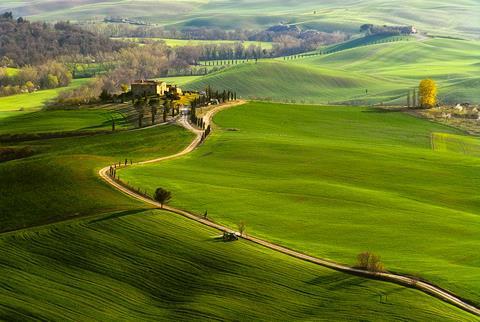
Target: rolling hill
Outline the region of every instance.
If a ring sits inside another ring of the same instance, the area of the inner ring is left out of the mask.
[[[479,38],[480,24],[477,19],[471,18],[480,15],[480,7],[477,0],[461,0],[453,3],[445,0],[433,0],[423,1],[413,0],[403,1],[383,0],[361,1],[348,0],[346,1],[332,0],[320,2],[311,0],[299,2],[288,0],[269,0],[259,1],[247,0],[237,1],[203,0],[155,1],[137,0],[131,1],[109,0],[82,0],[70,1],[48,0],[21,1],[1,0],[0,10],[12,10],[18,15],[26,16],[32,19],[62,20],[100,20],[107,16],[124,16],[138,18],[168,26],[183,27],[214,27],[230,29],[240,28],[249,29],[260,29],[282,22],[287,22],[301,25],[305,28],[316,28],[326,31],[341,30],[351,32],[357,32],[360,25],[365,23],[415,25],[421,30],[436,34],[457,35]]]
[[[286,102],[302,102],[306,103],[323,102],[335,102],[339,100],[350,100],[359,96],[363,98],[366,88],[375,88],[382,91],[394,90],[396,86],[365,75],[363,75],[325,68],[295,64],[269,60],[270,61],[262,61],[257,64],[252,63],[239,65],[195,80],[185,85],[185,87],[198,90],[204,90],[209,84],[214,88],[235,90],[241,98],[258,99]]]
[[[280,59],[264,60],[257,64],[238,65],[187,83],[186,88],[203,89],[209,84],[215,88],[235,89],[240,96],[251,99],[266,99],[283,102],[331,103],[346,104],[406,104],[407,90],[416,87],[421,79],[432,78],[439,84],[439,98],[441,102],[450,104],[462,102],[480,103],[478,84],[480,42],[438,38],[433,39],[387,42],[380,43],[353,41],[335,47],[337,51],[330,54],[287,60]]]
[[[156,321],[161,320],[202,321],[223,320],[247,321],[266,320],[351,320],[354,314],[355,319],[374,321],[398,320],[408,316],[417,321],[474,321],[474,317],[434,298],[413,290],[395,285],[369,280],[332,271],[279,254],[242,241],[231,243],[219,242],[217,232],[168,213],[141,209],[118,212],[0,235],[0,319],[5,320],[101,320],[105,321],[122,320]]]
[[[0,143],[0,147],[17,148],[28,148],[34,152],[32,157],[4,162],[0,162],[0,175],[2,179],[0,183],[0,209],[0,232],[35,226],[67,219],[118,210],[129,210],[137,208],[140,204],[118,193],[99,180],[95,170],[114,163],[123,162],[126,158],[136,161],[163,154],[168,156],[187,145],[191,138],[191,134],[176,125],[156,127],[139,131],[120,131],[116,133],[15,142]],[[57,123],[66,119],[73,122],[69,124],[63,124],[65,130],[72,130],[71,126],[96,126],[103,121],[103,115],[85,111],[54,111],[37,115],[40,120],[27,118],[21,128],[28,130],[28,123],[31,127],[29,132],[42,126],[50,127],[57,125],[57,131],[63,130]],[[162,137],[164,140],[155,140],[151,137]],[[13,125],[9,118],[7,124]]]
[[[57,97],[60,92],[67,90],[74,89],[86,83],[90,79],[77,79],[72,81],[68,87],[62,87],[54,89],[44,90],[29,93],[0,97],[0,119],[8,117],[17,116],[27,113],[38,111],[43,108],[45,104]]]

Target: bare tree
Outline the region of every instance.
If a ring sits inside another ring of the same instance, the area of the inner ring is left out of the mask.
[[[242,238],[246,230],[246,223],[243,221],[241,221],[238,225],[238,230],[240,234],[241,237],[242,235]]]

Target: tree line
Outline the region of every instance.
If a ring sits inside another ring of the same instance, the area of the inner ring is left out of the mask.
[[[177,68],[184,68],[188,66],[187,62],[178,57],[175,50],[161,42],[141,47],[126,48],[111,54],[111,58],[115,63],[110,70],[101,75],[99,75],[86,84],[74,90],[62,92],[53,103],[53,105],[78,105],[94,103],[100,100],[100,95],[103,92],[109,95],[119,94],[124,93],[130,83],[137,79],[149,79],[161,77],[167,75],[169,70]]]
[[[53,24],[38,22],[31,22],[21,18],[15,19],[10,11],[0,15],[0,62],[8,61],[11,67],[16,67],[30,65],[38,65],[63,55],[72,55],[76,54],[87,55],[95,55],[100,52],[112,52],[128,46],[128,44],[111,40],[107,37],[103,36],[84,30],[79,27],[68,22],[60,22]]]
[[[238,60],[255,59],[279,57],[288,55],[292,55],[306,52],[316,50],[321,46],[329,45],[343,41],[347,39],[347,35],[340,33],[329,33],[311,32],[313,33],[303,34],[302,38],[297,38],[291,35],[283,34],[275,37],[271,48],[262,48],[262,46],[253,44],[247,45],[241,42],[233,43],[207,44],[179,47],[175,49],[179,58],[191,65],[195,65],[200,61],[223,60]]]
[[[82,29],[95,33],[109,37],[120,38],[124,37],[139,38],[165,38],[191,40],[233,40],[244,41],[248,40],[259,32],[255,30],[246,30],[242,29],[228,30],[217,28],[193,27],[185,27],[181,29],[173,28],[166,29],[158,26],[135,26],[124,24],[110,24],[88,23],[84,23],[80,25]]]
[[[389,36],[408,35],[416,33],[416,29],[412,26],[393,26],[381,25],[367,24],[363,24],[360,28],[360,32],[364,32],[367,35],[382,35]]]
[[[5,96],[31,92],[42,89],[51,89],[59,87],[68,86],[72,79],[72,74],[66,66],[60,63],[52,61],[36,66],[25,66],[12,75],[7,73],[5,68],[0,68],[0,96]]]

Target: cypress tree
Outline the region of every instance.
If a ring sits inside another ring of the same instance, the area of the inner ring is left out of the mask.
[[[416,90],[414,87],[413,92],[413,106],[414,108],[417,107],[417,101],[416,94]]]

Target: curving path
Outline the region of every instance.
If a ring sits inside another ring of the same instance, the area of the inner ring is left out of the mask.
[[[160,204],[133,191],[117,182],[108,175],[109,169],[109,165],[99,171],[100,177],[118,190],[129,196],[159,208],[182,216],[223,232],[225,231],[234,233],[244,239],[278,252],[306,261],[332,269],[346,273],[379,280],[382,280],[417,289],[460,308],[475,315],[480,316],[480,309],[477,307],[466,302],[460,298],[432,284],[406,276],[390,273],[377,273],[351,267],[338,263],[305,254],[246,234],[242,236],[237,232],[225,226],[210,221],[192,213],[173,207],[166,205],[162,208]],[[151,160],[135,163],[132,165],[154,163],[180,157],[191,152],[201,144],[201,138],[203,131],[195,128],[189,123],[186,117],[182,117],[177,122],[184,127],[195,134],[196,136],[189,146],[182,151],[176,154]],[[213,116],[220,111],[235,106],[242,105],[246,101],[238,101],[233,103],[229,103],[217,106],[206,113],[203,117],[206,125],[206,127],[211,124]]]

